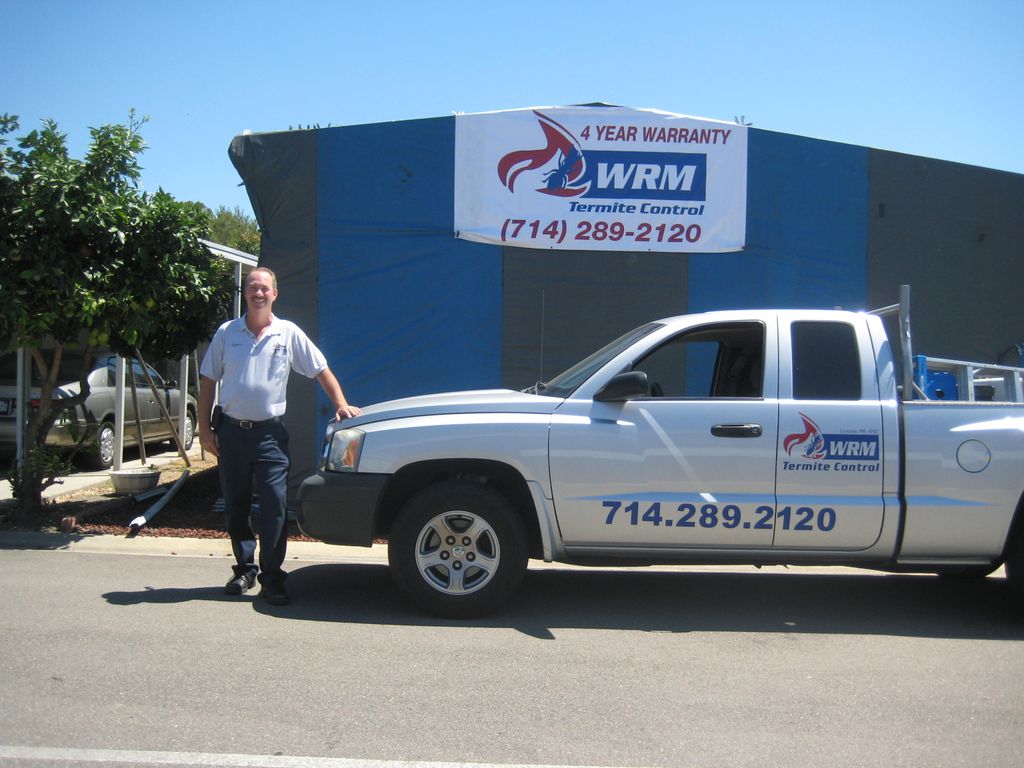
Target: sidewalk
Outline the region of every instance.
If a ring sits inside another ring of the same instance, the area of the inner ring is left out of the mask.
[[[130,539],[119,535],[18,531],[0,531],[0,550],[11,549],[197,557],[232,557],[230,541],[225,538],[190,538],[139,536]],[[343,562],[366,562],[387,564],[387,546],[375,545],[371,548],[338,546],[315,542],[289,541],[288,560]],[[109,482],[109,470],[75,471],[43,492],[43,499],[50,500]],[[122,469],[135,469],[151,465],[157,468],[182,461],[176,449],[169,446],[148,446],[146,463],[137,458],[122,463]],[[0,478],[0,504],[14,499],[10,483]],[[194,462],[199,462],[203,456],[197,439],[187,455]],[[137,449],[128,449],[128,456],[138,456]]]
[[[51,500],[61,496],[106,483],[109,479],[109,470],[98,470],[96,471],[76,471],[65,477],[61,478],[61,482],[44,490],[42,495],[44,500]],[[158,468],[181,460],[176,448],[162,446],[147,446],[147,461],[144,463],[137,458],[122,463],[122,469],[136,469],[151,465]],[[13,498],[12,488],[8,481],[0,479],[0,504]],[[192,448],[187,452],[190,460],[199,460],[201,455],[199,441],[195,440]],[[138,456],[137,449],[128,449],[127,456]]]

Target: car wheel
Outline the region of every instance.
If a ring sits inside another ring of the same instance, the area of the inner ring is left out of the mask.
[[[191,412],[187,412],[186,415],[184,427],[184,439],[181,441],[185,451],[190,450],[193,444],[195,436],[195,418]]]
[[[419,608],[433,615],[459,618],[480,616],[494,610],[513,594],[521,582],[527,568],[527,544],[523,522],[507,499],[489,488],[474,484],[453,481],[434,486],[419,493],[405,504],[392,530],[389,542],[389,563],[398,586]]]
[[[88,453],[88,462],[91,467],[98,470],[108,469],[112,467],[114,450],[114,426],[112,422],[104,421],[100,425],[96,435],[95,443],[91,447]]]

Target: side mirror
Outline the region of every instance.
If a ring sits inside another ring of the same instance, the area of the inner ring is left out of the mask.
[[[163,387],[166,388],[178,388],[178,382],[174,379],[164,380]]]
[[[614,401],[623,401],[638,397],[649,395],[649,381],[646,372],[640,371],[632,371],[618,374],[595,394],[594,400],[603,402]]]

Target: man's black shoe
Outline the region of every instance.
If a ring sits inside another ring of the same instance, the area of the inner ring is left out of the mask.
[[[264,585],[260,591],[259,596],[266,600],[270,605],[281,606],[290,604],[290,598],[287,593],[281,585]]]
[[[255,582],[255,575],[250,573],[245,573],[235,576],[227,582],[224,589],[224,593],[228,595],[240,595],[252,588]]]

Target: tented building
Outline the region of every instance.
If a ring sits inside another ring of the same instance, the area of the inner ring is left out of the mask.
[[[595,105],[451,116],[389,123],[239,135],[228,152],[248,191],[262,233],[261,262],[279,275],[278,315],[297,321],[323,349],[353,403],[362,404],[442,390],[501,387],[523,388],[560,371],[633,326],[662,316],[733,307],[869,308],[893,303],[901,283],[912,286],[915,349],[937,356],[1016,364],[1024,334],[1024,175],[653,111]],[[330,407],[314,383],[293,380],[287,419],[292,434],[293,482],[310,473]]]

